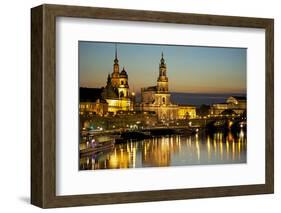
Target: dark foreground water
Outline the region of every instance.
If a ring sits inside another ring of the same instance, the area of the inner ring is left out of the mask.
[[[166,136],[138,141],[132,141],[122,144],[116,144],[113,149],[110,150],[106,153],[84,157],[80,158],[80,170],[107,169],[132,168],[155,167],[180,166],[193,165],[223,164],[240,163],[246,163],[246,152],[247,148],[246,139],[246,133],[242,130],[235,134],[230,132],[225,134],[221,132],[214,133],[210,135],[205,133],[198,134],[191,136],[179,136],[181,135]]]

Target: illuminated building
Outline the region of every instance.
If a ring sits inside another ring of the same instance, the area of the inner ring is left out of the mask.
[[[162,56],[160,60],[159,69],[159,75],[157,81],[157,85],[141,89],[141,99],[140,110],[145,111],[154,111],[157,115],[159,120],[169,120],[184,119],[188,118],[196,117],[196,111],[195,107],[189,106],[180,106],[172,103],[170,99],[171,99],[171,94],[168,87],[167,67],[162,52]]]
[[[210,109],[210,114],[213,115],[221,115],[225,113],[226,112],[232,111],[235,114],[240,115],[246,112],[246,107],[247,109],[246,102],[246,97],[240,96],[230,96],[226,101],[225,103],[221,103],[213,104]]]
[[[194,106],[184,105],[176,105],[171,102],[171,94],[169,91],[167,72],[167,67],[162,53],[159,66],[159,74],[156,86],[149,87],[141,89],[141,103],[136,106],[136,100],[135,93],[130,91],[127,72],[124,67],[120,73],[119,66],[119,62],[117,54],[117,47],[115,50],[115,57],[113,67],[113,72],[107,76],[106,86],[99,89],[92,88],[94,90],[100,90],[99,95],[95,94],[99,97],[92,100],[83,101],[80,96],[80,112],[92,110],[95,114],[104,116],[107,112],[115,114],[121,111],[128,111],[151,112],[155,113],[158,119],[163,121],[168,120],[172,120],[192,118],[196,117],[196,109]],[[90,94],[90,99],[94,98]],[[99,102],[95,101],[99,98]],[[87,88],[87,89],[91,90],[91,88]]]
[[[95,102],[81,102],[79,106],[80,106],[80,113],[83,114],[84,112],[91,113],[89,114],[94,113],[94,114],[102,116],[107,113],[108,109],[108,105],[107,103],[102,101],[99,99]]]
[[[195,118],[196,116],[196,108],[195,106],[179,105],[178,108],[178,119],[182,119]]]
[[[106,86],[103,90],[102,95],[103,99],[105,99],[108,104],[108,112],[111,112],[115,114],[119,111],[132,111],[134,106],[133,107],[134,101],[134,93],[130,94],[129,87],[128,79],[128,75],[124,67],[120,73],[119,70],[119,61],[117,55],[117,47],[115,50],[115,57],[113,67],[113,71],[111,75],[109,74],[107,78],[107,82]]]
[[[80,88],[80,96],[79,111],[81,115],[86,114],[84,113],[97,115],[102,116],[104,116],[108,111],[108,104],[105,100],[101,98],[101,94],[102,90],[101,89],[87,88]]]

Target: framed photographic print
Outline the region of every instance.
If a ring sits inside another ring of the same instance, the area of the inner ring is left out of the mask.
[[[73,6],[57,5],[42,5],[31,9],[31,88],[32,123],[31,130],[31,203],[43,208],[169,200],[273,193],[274,189],[274,44],[273,30],[274,24],[272,19],[207,15]]]

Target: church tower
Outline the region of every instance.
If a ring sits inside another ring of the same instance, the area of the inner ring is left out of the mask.
[[[119,82],[119,63],[117,53],[117,45],[115,45],[115,56],[113,68],[113,72],[111,78],[111,80],[112,86],[117,87]]]
[[[157,79],[157,85],[155,86],[150,87],[142,88],[141,93],[141,102],[140,107],[142,111],[153,111],[157,114],[158,120],[164,122],[167,120],[173,120],[177,118],[178,108],[178,106],[171,103],[171,93],[169,92],[168,85],[167,68],[164,57],[162,51],[162,53],[159,66],[159,75]]]
[[[128,78],[127,71],[126,73],[124,66],[121,72],[120,71],[119,80],[119,84],[118,89],[119,97],[122,98],[129,98],[129,91]]]
[[[162,53],[159,66],[159,75],[157,81],[157,87],[156,85],[157,91],[155,95],[155,100],[156,104],[160,105],[169,105],[170,103],[170,94],[168,90],[168,81],[167,72],[166,74],[167,69],[164,57],[163,56],[163,51]],[[161,117],[163,117],[162,114]],[[165,115],[164,116],[165,118]]]
[[[163,58],[163,53],[162,51],[162,55],[159,66],[159,76],[157,82],[157,88],[158,92],[162,92],[160,93],[167,92],[168,94],[168,78],[166,74],[167,69],[164,57]]]

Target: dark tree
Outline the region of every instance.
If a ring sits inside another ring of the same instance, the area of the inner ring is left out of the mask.
[[[202,104],[204,105],[202,105],[198,108],[196,110],[196,114],[200,116],[205,116],[209,115],[210,106],[208,105]]]

